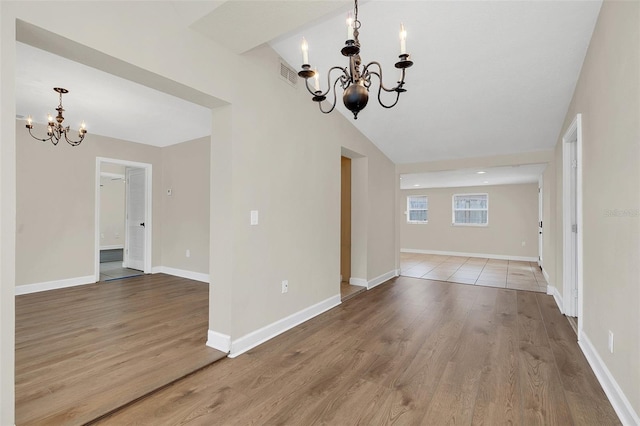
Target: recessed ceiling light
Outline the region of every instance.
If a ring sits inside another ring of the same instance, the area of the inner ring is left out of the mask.
[[[421,184],[415,184],[412,186],[417,187],[421,186],[419,185]]]
[[[475,173],[480,174],[484,174],[487,172],[485,171],[478,171]]]
[[[486,181],[483,181],[484,184],[488,184],[490,182]]]

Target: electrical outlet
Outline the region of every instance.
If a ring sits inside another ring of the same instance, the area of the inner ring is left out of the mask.
[[[283,280],[282,283],[282,292],[283,294],[288,292],[288,280]]]
[[[187,249],[185,255],[188,259],[190,256],[190,251],[191,250]]]
[[[252,210],[250,213],[250,224],[253,225],[258,225],[259,215],[258,211],[256,210]]]
[[[610,353],[614,353],[614,335],[612,331],[610,329],[608,332],[608,348],[610,352]]]
[[[526,245],[526,241],[522,241],[521,243],[522,247],[525,247]]]

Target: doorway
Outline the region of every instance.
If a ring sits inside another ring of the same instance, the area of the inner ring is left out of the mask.
[[[574,318],[578,331],[581,330],[582,304],[582,181],[582,168],[581,155],[582,147],[581,114],[578,114],[563,137],[563,144],[562,148],[563,156],[563,302],[565,316]]]
[[[366,290],[366,286],[354,285],[354,281],[360,282],[361,280],[354,279],[352,272],[352,255],[353,249],[352,238],[354,230],[352,224],[353,211],[352,207],[353,195],[352,159],[343,155],[341,157],[341,197],[340,208],[341,212],[340,217],[340,290],[342,302]]]
[[[95,269],[96,281],[108,281],[151,273],[151,244],[152,240],[151,227],[151,164],[97,157],[96,162],[96,238]]]

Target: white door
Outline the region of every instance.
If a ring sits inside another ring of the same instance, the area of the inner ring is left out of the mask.
[[[145,169],[139,168],[132,168],[126,167],[127,188],[126,195],[126,232],[124,266],[133,269],[144,271],[145,258],[145,219],[146,215],[145,194]]]

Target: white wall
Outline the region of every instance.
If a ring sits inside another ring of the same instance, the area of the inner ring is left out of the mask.
[[[441,188],[401,190],[398,209],[400,224],[400,242],[402,250],[435,251],[469,253],[481,256],[492,256],[537,259],[538,253],[537,229],[538,211],[538,192],[536,184],[500,185],[490,185],[479,187]],[[468,194],[471,193],[487,193],[489,202],[488,226],[452,226],[452,198],[454,194]],[[406,215],[408,195],[426,195],[428,199],[428,223],[424,224],[407,223]]]

